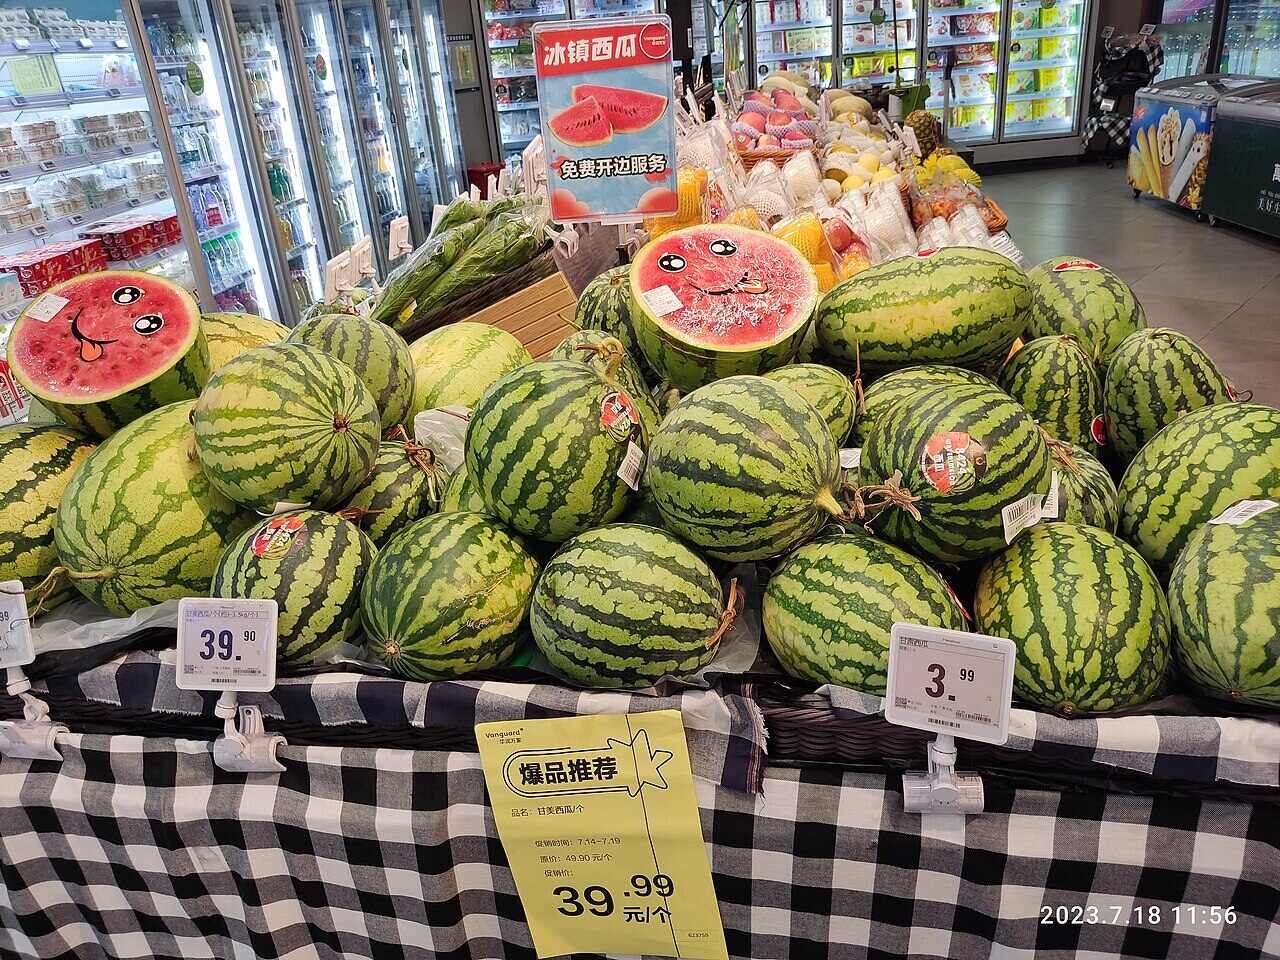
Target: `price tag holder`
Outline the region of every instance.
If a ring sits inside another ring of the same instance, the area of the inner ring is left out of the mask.
[[[1139,32],[1142,37],[1151,37],[1156,31],[1156,24],[1152,23],[1146,23],[1141,27]]]
[[[179,689],[208,691],[267,692],[274,688],[276,678],[277,604],[275,600],[202,598],[182,598],[179,603],[176,683]]]
[[[350,250],[354,282],[359,283],[364,277],[370,277],[374,275],[372,240],[368,237],[364,237],[353,245]]]
[[[35,655],[30,629],[30,619],[21,581],[16,580],[0,582],[0,669],[5,669],[24,666],[34,661]]]
[[[324,298],[328,303],[336,300],[340,292],[355,285],[352,274],[352,259],[350,251],[344,251],[328,261],[325,268],[324,289]]]
[[[409,239],[409,222],[407,217],[399,217],[392,220],[389,226],[388,247],[388,261],[394,261],[412,250],[413,246]]]
[[[706,852],[680,712],[669,710],[646,713],[478,723],[475,730],[492,808],[539,959],[573,953],[634,954],[708,960],[727,960],[726,944]]]

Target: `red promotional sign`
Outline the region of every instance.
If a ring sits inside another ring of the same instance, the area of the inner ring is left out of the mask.
[[[569,75],[630,66],[644,66],[669,58],[672,53],[670,30],[662,24],[649,22],[641,24],[631,23],[560,29],[542,29],[535,34],[535,50],[539,76]]]

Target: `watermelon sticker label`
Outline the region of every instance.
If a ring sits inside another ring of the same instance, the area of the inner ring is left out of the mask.
[[[639,483],[646,457],[644,450],[633,441],[628,440],[627,450],[616,474],[632,491],[639,491]]]
[[[1070,258],[1061,261],[1054,265],[1052,269],[1055,273],[1079,270],[1098,270],[1102,267],[1095,262],[1082,258]]]
[[[671,215],[678,211],[671,20],[666,15],[536,23],[532,31],[541,131],[552,217],[557,222],[636,222],[647,216]]]
[[[295,514],[275,517],[266,522],[259,530],[252,542],[251,549],[254,555],[259,558],[273,560],[281,560],[302,544],[305,533],[305,523],[302,517]]]
[[[646,303],[653,312],[661,317],[682,309],[684,305],[678,296],[669,286],[664,284],[651,290],[645,291],[643,295]]]
[[[0,581],[0,669],[23,666],[33,662],[35,656],[30,629],[30,620],[22,583],[18,580]]]
[[[50,293],[45,293],[34,301],[25,312],[25,316],[47,323],[51,321],[70,303],[69,299]]]
[[[606,394],[601,403],[601,425],[608,434],[619,442],[629,440],[634,428],[638,427],[640,420],[634,403],[624,390],[614,390]]]
[[[965,432],[943,432],[934,435],[927,441],[921,455],[920,467],[926,481],[939,492],[945,494],[966,492],[974,487],[985,475],[987,468],[987,453],[982,443]]]
[[[1104,446],[1106,443],[1105,420],[1102,415],[1098,415],[1093,418],[1090,427],[1090,431],[1092,438],[1097,445]]]
[[[1262,500],[1245,500],[1235,504],[1207,522],[1216,525],[1239,525],[1252,518],[1269,511],[1280,505],[1276,501],[1266,499]]]

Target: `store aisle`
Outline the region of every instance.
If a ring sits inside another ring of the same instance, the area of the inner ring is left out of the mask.
[[[1152,326],[1169,326],[1195,336],[1239,389],[1253,389],[1255,399],[1280,407],[1280,242],[1229,226],[1210,227],[1185,212],[1158,201],[1132,199],[1123,168],[1092,164],[986,176],[985,188],[1008,213],[1015,238],[1031,264],[1061,254],[1085,255],[1115,270],[1134,287]]]

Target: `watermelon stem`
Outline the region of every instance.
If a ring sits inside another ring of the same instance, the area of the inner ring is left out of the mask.
[[[113,567],[104,568],[100,570],[80,572],[71,570],[65,566],[60,565],[54,567],[40,584],[23,592],[27,596],[36,598],[30,614],[32,620],[42,612],[44,603],[57,588],[60,578],[64,576],[70,581],[85,580],[107,580],[117,575]]]
[[[915,504],[920,502],[921,498],[902,485],[903,475],[901,471],[895,471],[893,475],[883,483],[853,487],[852,513],[856,519],[865,519],[864,527],[870,530],[870,525],[889,507],[896,506],[904,511],[916,521],[920,521],[923,517]]]
[[[577,349],[597,355],[606,361],[605,378],[611,382],[615,381],[622,362],[625,357],[625,352],[621,341],[616,338],[610,337],[601,340],[597,343],[579,345]]]
[[[819,492],[815,498],[815,504],[821,507],[836,518],[845,518],[845,512],[844,507],[834,495],[829,488],[823,487]]]

